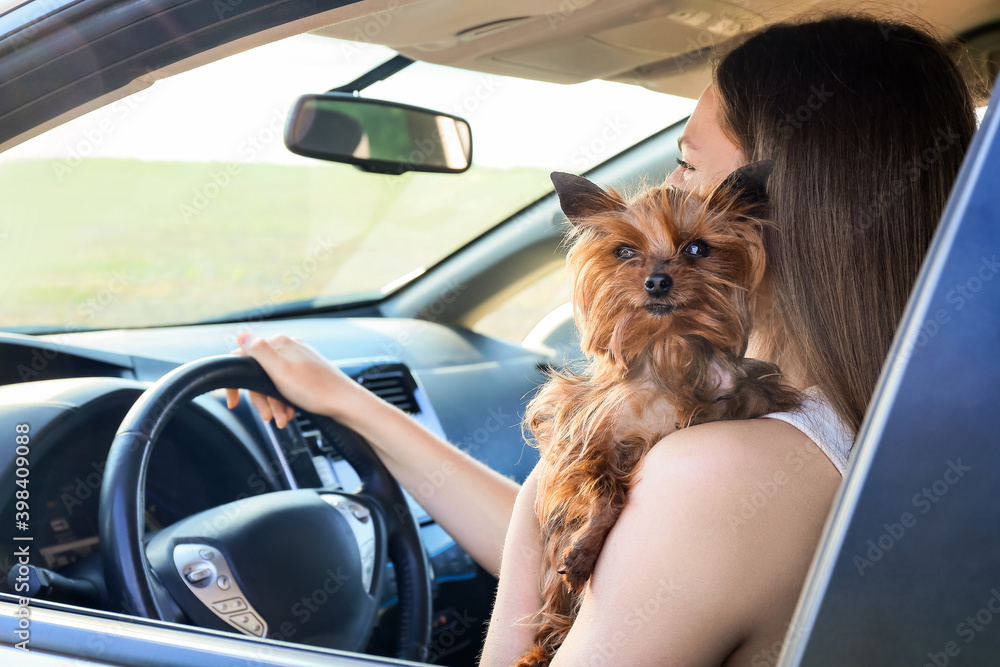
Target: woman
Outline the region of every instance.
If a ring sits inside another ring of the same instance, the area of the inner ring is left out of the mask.
[[[748,39],[721,60],[681,138],[682,159],[669,181],[683,188],[708,188],[740,165],[764,158],[777,162],[769,184],[775,225],[766,238],[769,266],[767,309],[761,307],[754,355],[778,361],[792,384],[809,393],[802,412],[742,422],[710,423],[671,433],[649,452],[620,520],[607,539],[576,622],[553,664],[603,664],[764,665],[775,661],[848,456],[921,262],[976,124],[970,92],[947,52],[932,37],[904,25],[858,17],[840,17],[800,24],[772,26]],[[246,341],[242,351],[258,359],[287,398],[306,409],[333,416],[371,441],[404,488],[417,489],[424,472],[452,465],[456,472],[436,496],[421,499],[429,513],[482,565],[501,576],[482,664],[509,665],[531,644],[531,616],[539,608],[540,537],[534,510],[534,476],[520,488],[418,427],[402,413],[373,397],[296,340]],[[283,426],[293,413],[275,400],[251,396],[262,417]]]

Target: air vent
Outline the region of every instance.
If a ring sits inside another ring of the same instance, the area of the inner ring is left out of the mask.
[[[415,414],[421,412],[414,396],[415,383],[407,370],[399,364],[389,367],[376,367],[362,373],[357,379],[360,384],[383,399],[410,414]]]
[[[416,384],[406,367],[398,363],[372,367],[354,376],[360,384],[383,399],[410,414],[415,414],[420,412],[414,393]],[[329,453],[337,450],[337,442],[328,442],[305,413],[297,411],[294,420],[303,438],[307,451],[314,453],[318,451]],[[330,428],[330,435],[336,440],[342,427],[334,423]]]
[[[321,453],[335,456],[339,460],[338,452],[342,451],[341,438],[352,437],[352,432],[342,425],[335,421],[328,425],[326,434],[321,433],[311,419],[305,413],[296,411],[294,422],[300,432],[309,456],[313,457]],[[320,477],[324,486],[329,486],[330,482],[323,478],[324,474],[324,468],[317,468],[317,473]]]
[[[295,414],[295,419],[300,429],[304,435],[308,434],[319,433],[316,427],[312,422],[306,415],[307,414],[297,410]]]

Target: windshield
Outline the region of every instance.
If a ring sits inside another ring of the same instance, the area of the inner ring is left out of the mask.
[[[693,102],[627,85],[596,81],[575,85],[549,84],[418,63],[362,92],[367,97],[394,100],[452,113],[471,121],[474,150],[474,167],[460,175],[416,173],[388,177],[293,155],[283,146],[282,133],[288,109],[300,94],[323,91],[350,81],[394,54],[383,47],[305,35],[266,45],[155,83],[149,88],[40,135],[0,155],[0,289],[2,330],[29,332],[165,325],[229,318],[266,317],[282,309],[317,307],[381,297],[495,224],[551,190],[550,171],[583,172],[690,113]]]

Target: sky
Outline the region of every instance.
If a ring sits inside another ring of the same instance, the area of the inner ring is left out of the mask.
[[[69,122],[0,155],[0,162],[30,159],[74,160],[76,156],[178,161],[263,162],[307,165],[313,161],[289,153],[280,136],[288,110],[300,94],[322,92],[347,82],[395,54],[382,46],[338,41],[311,35],[301,35],[263,46],[160,81],[148,89]],[[582,171],[690,113],[695,102],[628,85],[598,81],[572,85],[551,84],[418,63],[400,73],[363,91],[365,97],[397,100],[459,115],[469,120],[473,128],[474,162],[494,167],[531,166]]]

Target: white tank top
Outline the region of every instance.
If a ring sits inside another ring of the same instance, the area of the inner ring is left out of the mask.
[[[841,419],[825,396],[818,387],[810,387],[803,392],[804,396],[800,406],[796,411],[770,413],[762,417],[780,420],[797,428],[814,442],[826,455],[836,467],[843,477],[854,440],[853,433]]]

